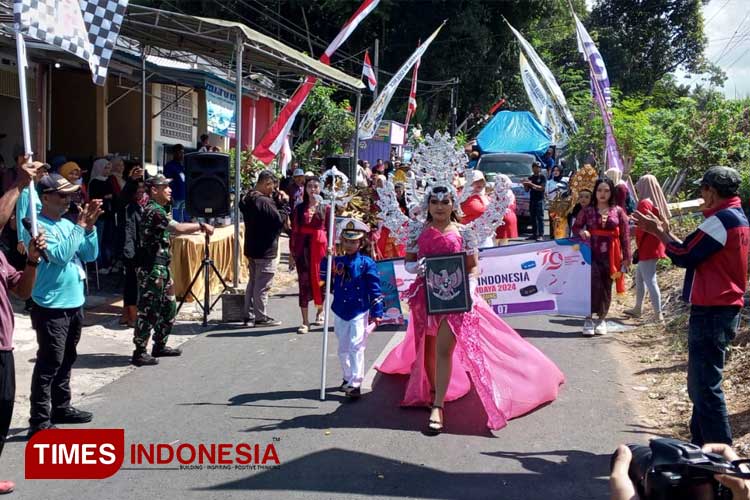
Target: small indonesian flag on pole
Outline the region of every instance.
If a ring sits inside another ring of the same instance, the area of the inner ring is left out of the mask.
[[[408,132],[408,127],[409,123],[417,108],[416,93],[418,78],[418,72],[421,61],[421,58],[417,60],[417,61],[414,67],[413,72],[412,82],[408,102],[407,112],[404,129]]]
[[[315,76],[307,76],[305,80],[279,114],[276,120],[268,130],[253,151],[254,156],[267,165],[279,154],[285,138],[289,133],[298,114],[317,80]],[[380,0],[365,0],[347,22],[337,36],[330,44],[324,54],[320,57],[320,61],[325,64],[330,64],[330,58],[337,49],[342,45],[361,22],[378,4]]]
[[[377,85],[377,79],[372,66],[369,55],[369,51],[365,52],[362,74],[362,77],[366,79],[370,90],[374,91]]]

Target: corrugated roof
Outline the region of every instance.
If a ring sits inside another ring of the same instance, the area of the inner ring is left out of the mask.
[[[193,16],[150,8],[138,5],[129,4],[121,31],[121,35],[137,40],[145,46],[158,48],[161,56],[176,59],[165,52],[180,52],[187,51],[217,62],[227,68],[234,68],[235,48],[238,36],[242,38],[244,43],[243,64],[246,72],[260,68],[272,71],[292,72],[298,74],[310,74],[332,83],[338,84],[353,90],[366,88],[361,80],[320,62],[272,38],[262,34],[240,23],[218,19]]]
[[[208,62],[218,68],[231,74],[235,72],[235,47],[239,36],[243,41],[243,72],[246,76],[252,72],[265,71],[268,75],[280,72],[315,76],[325,81],[345,87],[351,90],[360,90],[366,88],[361,80],[325,64],[274,39],[258,32],[240,23],[218,19],[193,16],[132,4],[128,6],[121,31],[121,36],[149,48],[150,55],[191,63],[198,59]],[[0,30],[4,38],[12,37],[12,2],[4,0],[0,2]]]

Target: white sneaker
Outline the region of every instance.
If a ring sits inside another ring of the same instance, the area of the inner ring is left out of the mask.
[[[602,336],[607,334],[607,325],[606,320],[600,320],[598,324],[596,326],[594,333],[597,335]]]
[[[594,330],[594,323],[592,319],[588,317],[585,321],[582,333],[582,335],[586,337],[590,337],[594,336],[595,331]]]

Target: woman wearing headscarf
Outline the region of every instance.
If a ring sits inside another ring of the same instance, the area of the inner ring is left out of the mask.
[[[111,173],[111,166],[110,161],[105,158],[101,158],[94,161],[91,176],[89,183],[89,195],[94,199],[100,199],[103,201],[102,208],[104,212],[99,218],[97,222],[97,231],[99,238],[99,273],[108,275],[112,261],[113,249],[115,240],[114,221],[115,206],[114,205],[114,188],[112,183],[109,178]]]
[[[659,322],[664,320],[662,311],[661,296],[656,274],[657,260],[666,257],[665,246],[656,236],[645,232],[640,229],[636,229],[636,243],[637,249],[633,260],[637,260],[636,277],[636,302],[633,308],[625,311],[626,315],[637,318],[641,316],[644,297],[647,288],[654,313],[654,319]],[[636,210],[643,213],[650,213],[668,223],[671,216],[665,197],[657,179],[652,175],[643,175],[636,184],[636,191],[640,200]]]
[[[71,202],[69,210],[62,216],[76,224],[80,207],[89,202],[88,190],[82,180],[82,170],[77,163],[71,161],[65,163],[59,168],[58,173],[71,183],[80,186],[81,189],[71,194]]]
[[[614,198],[615,204],[627,212],[627,199],[629,192],[628,188],[622,177],[622,172],[614,168],[606,170],[605,175],[611,180],[615,187]]]

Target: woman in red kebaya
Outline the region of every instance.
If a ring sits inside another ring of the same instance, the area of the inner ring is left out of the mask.
[[[654,320],[660,322],[664,320],[662,312],[661,296],[656,274],[657,260],[666,257],[665,246],[657,237],[640,229],[636,229],[637,260],[636,279],[636,302],[634,308],[624,312],[631,317],[640,317],[642,313],[642,306],[645,295],[645,290],[648,289],[649,297],[653,308]],[[671,216],[665,197],[657,179],[652,175],[643,175],[636,184],[636,190],[640,200],[636,210],[643,213],[650,213],[667,222]]]

